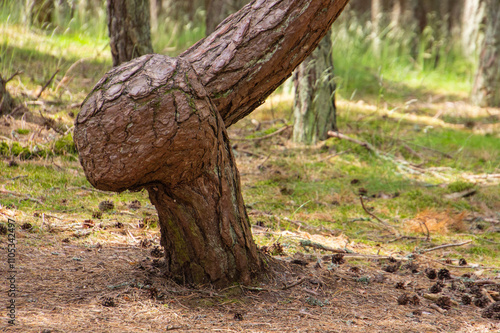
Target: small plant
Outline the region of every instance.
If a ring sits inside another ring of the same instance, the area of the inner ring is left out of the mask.
[[[77,154],[77,152],[75,144],[74,145],[72,134],[68,134],[64,136],[55,141],[54,148],[55,153],[59,155],[73,154]]]
[[[30,131],[29,129],[23,129],[19,128],[19,129],[14,130],[17,131],[15,132],[21,135],[25,135],[31,132]]]

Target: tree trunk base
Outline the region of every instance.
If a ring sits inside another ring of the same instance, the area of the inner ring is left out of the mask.
[[[262,269],[262,258],[252,237],[250,225],[241,193],[239,175],[222,120],[218,116],[217,151],[217,161],[214,167],[206,169],[201,176],[191,182],[170,187],[162,185],[155,185],[147,187],[151,201],[155,206],[158,212],[161,230],[161,244],[165,250],[165,263],[168,274],[180,284],[212,284],[217,287],[224,287],[234,282],[249,283]]]

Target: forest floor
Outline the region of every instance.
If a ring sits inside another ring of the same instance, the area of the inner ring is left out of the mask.
[[[398,97],[369,96],[355,100],[338,98],[338,129],[345,137],[331,138],[312,147],[291,143],[291,96],[276,93],[259,110],[229,129],[241,177],[243,194],[256,243],[268,256],[268,271],[251,285],[235,285],[219,291],[207,286],[181,286],[166,278],[162,270],[157,215],[145,192],[113,194],[93,189],[85,178],[72,141],[72,123],[84,97],[110,64],[100,48],[87,59],[76,45],[64,46],[68,53],[58,59],[58,48],[38,34],[28,38],[25,32],[7,28],[2,35],[2,55],[13,64],[2,73],[6,78],[15,73],[14,68],[28,68],[6,86],[21,106],[14,113],[0,118],[0,277],[0,330],[8,332],[203,332],[208,331],[293,332],[500,332],[500,109],[471,107],[463,93],[430,91],[383,80],[384,90]],[[8,297],[7,246],[9,234],[16,234],[15,298]],[[8,326],[6,308],[12,298],[16,303],[16,326]],[[40,45],[41,50],[31,50],[32,45]],[[348,138],[368,143],[362,146]]]

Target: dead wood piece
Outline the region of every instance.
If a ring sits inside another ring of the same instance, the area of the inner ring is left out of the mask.
[[[35,99],[35,100],[39,99],[44,90],[48,87],[54,78],[60,70],[61,69],[57,68],[53,75],[52,75],[37,95]]]
[[[12,80],[14,77],[23,73],[23,71],[19,70],[18,70],[7,79],[5,80],[4,81],[5,84]]]
[[[352,142],[357,144],[376,154],[377,155],[379,154],[376,148],[374,147],[370,144],[350,137],[341,133],[333,131],[328,131],[328,136],[333,137],[334,137]]]
[[[429,303],[429,307],[433,309],[442,314],[448,313],[446,312],[448,311],[441,308],[437,305],[435,303],[431,303],[430,305]]]
[[[472,240],[470,240],[460,243],[450,244],[446,244],[442,245],[427,249],[422,250],[418,251],[421,253],[425,253],[441,249],[445,248],[462,246],[468,244],[472,242]]]
[[[477,193],[477,190],[475,189],[470,189],[462,191],[445,195],[445,199],[452,200],[467,197],[471,196]]]
[[[307,278],[303,278],[295,282],[288,285],[285,284],[281,289],[282,290],[286,290],[292,288],[301,284],[307,280]]]
[[[427,240],[427,238],[424,238],[412,236],[401,236],[394,239],[387,241],[387,243],[391,243],[396,242],[400,240]]]
[[[420,148],[437,153],[438,153],[449,159],[453,159],[453,156],[452,156],[448,154],[435,149],[420,145],[416,144],[415,143],[403,140],[400,140],[400,141],[408,143]]]
[[[313,242],[309,240],[300,240],[299,242],[302,247],[313,247],[311,248],[327,251],[337,253],[348,253],[348,251],[343,249],[336,249],[326,246],[322,244]]]
[[[56,94],[60,88],[64,85],[66,85],[70,83],[73,78],[73,76],[69,76],[69,75],[77,65],[90,58],[82,58],[73,63],[68,69],[65,73],[63,77],[56,87],[55,92]]]
[[[231,140],[234,141],[252,141],[259,142],[259,141],[267,139],[277,135],[292,127],[291,125],[288,125],[281,128],[274,132],[264,136],[255,138],[247,139],[232,138]]]
[[[57,133],[63,135],[65,134],[65,131],[58,127],[56,122],[54,119],[48,118],[43,115],[41,110],[39,110],[40,117],[42,118],[42,125],[46,127],[48,129],[52,129]]]
[[[370,216],[374,218],[379,222],[385,227],[389,229],[391,229],[392,233],[398,237],[400,237],[400,233],[394,227],[390,225],[386,222],[379,218],[374,214],[372,213],[365,207],[362,195],[359,196],[363,210]]]

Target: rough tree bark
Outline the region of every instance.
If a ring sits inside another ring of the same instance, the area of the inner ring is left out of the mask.
[[[484,40],[479,58],[479,66],[476,75],[471,96],[472,102],[481,106],[500,107],[500,2],[497,0],[484,0],[485,6],[485,33]]]
[[[241,193],[239,176],[226,132],[226,128],[251,112],[265,100],[314,49],[349,0],[258,0],[251,3],[224,21],[213,34],[200,41],[177,58],[155,55],[146,55],[111,70],[97,84],[85,101],[75,123],[75,141],[85,173],[91,184],[102,190],[115,191],[147,189],[160,218],[161,242],[165,249],[166,267],[173,278],[186,283],[211,283],[220,287],[234,281],[247,282],[263,268],[261,257],[253,240]]]
[[[117,66],[122,63],[143,55],[153,53],[151,41],[150,26],[150,9],[149,0],[107,0],[108,25],[111,51],[113,60],[113,66]]]
[[[321,140],[328,139],[327,131],[337,130],[336,121],[335,93],[336,87],[334,80],[331,33],[328,33],[309,57],[305,59],[295,71],[293,76],[295,89],[294,112],[293,141],[308,144],[314,144]]]
[[[206,16],[206,34],[207,36],[214,32],[216,28],[226,17],[240,9],[250,1],[248,0],[205,0]]]

